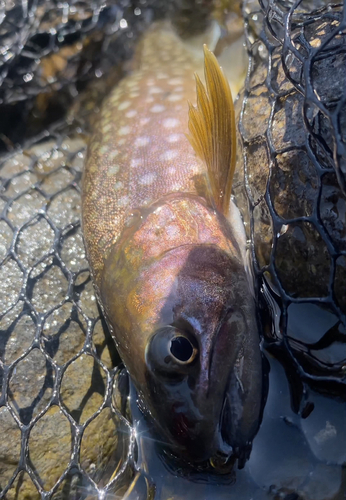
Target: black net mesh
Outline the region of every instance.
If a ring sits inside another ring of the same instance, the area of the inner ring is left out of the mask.
[[[0,145],[1,149],[0,290],[0,499],[121,498],[131,481],[140,482],[147,498],[153,497],[155,488],[144,472],[136,470],[136,444],[127,406],[128,381],[98,310],[85,257],[80,224],[80,183],[91,117],[105,91],[119,79],[121,62],[128,59],[137,37],[155,17],[167,10],[166,2],[59,2],[58,1],[0,2],[1,49],[0,58]],[[343,396],[345,375],[344,330],[346,265],[344,176],[345,172],[345,28],[342,5],[320,6],[315,13],[310,2],[270,2],[245,2],[244,11],[247,47],[251,58],[241,106],[239,138],[245,166],[245,179],[238,178],[235,190],[244,215],[259,275],[265,277],[263,292],[276,319],[275,328],[265,328],[266,345],[296,374],[295,387],[301,387],[293,402],[299,410],[306,382]],[[304,329],[295,329],[294,318],[315,313],[322,314],[323,334],[306,338]],[[294,163],[299,169],[288,169]]]
[[[345,397],[345,374],[346,250],[345,195],[344,191],[346,123],[346,28],[344,7],[340,4],[302,1],[290,2],[244,2],[244,12],[247,48],[250,58],[244,93],[238,105],[240,152],[237,184],[235,191],[245,219],[248,237],[251,242],[257,274],[262,278],[260,286],[274,322],[265,329],[267,348],[283,361],[290,374],[289,379],[294,387],[293,402],[298,412],[305,392],[305,382],[322,391]]]

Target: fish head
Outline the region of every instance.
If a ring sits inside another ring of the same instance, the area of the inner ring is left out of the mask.
[[[261,357],[258,345],[259,341],[252,298],[249,294],[247,278],[242,269],[223,251],[215,247],[202,245],[191,248],[178,249],[164,258],[156,272],[156,277],[165,276],[170,260],[179,260],[180,265],[163,308],[158,313],[157,328],[149,339],[146,351],[146,385],[159,422],[168,428],[171,440],[175,441],[188,459],[196,462],[210,459],[237,457],[242,464],[248,457],[252,441],[258,429],[262,402]]]
[[[141,402],[156,424],[164,440],[173,452],[191,462],[198,463],[211,459],[236,457],[241,465],[248,457],[252,441],[259,427],[262,404],[261,358],[254,303],[245,269],[239,257],[221,246],[221,237],[210,240],[206,226],[216,224],[201,211],[199,216],[194,211],[195,225],[179,225],[179,211],[176,206],[164,229],[167,235],[173,217],[178,227],[175,238],[168,243],[158,235],[155,240],[153,234],[158,226],[150,217],[126,242],[122,247],[109,256],[102,285],[101,298],[111,329],[116,330],[119,351],[137,389]],[[190,214],[197,207],[190,207]]]

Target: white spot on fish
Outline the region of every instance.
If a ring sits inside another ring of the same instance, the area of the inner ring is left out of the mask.
[[[161,88],[154,86],[150,88],[149,91],[150,94],[157,94],[163,92]]]
[[[112,125],[111,123],[107,123],[102,129],[103,133],[107,133],[108,132],[112,129]]]
[[[122,189],[123,187],[123,183],[120,181],[119,181],[115,183],[114,188],[116,191]]]
[[[131,98],[135,98],[139,96],[139,93],[137,92],[132,92],[134,93],[130,93],[129,96]]]
[[[182,138],[182,134],[171,134],[167,137],[167,141],[170,143],[174,143],[177,142]]]
[[[117,141],[118,146],[119,145],[124,145],[126,143],[126,139],[124,138],[120,139]]]
[[[173,150],[168,150],[160,156],[160,160],[163,160],[170,161],[176,157],[177,157],[178,154],[177,151]]]
[[[131,118],[137,115],[137,111],[135,110],[129,110],[125,115],[126,117]]]
[[[138,168],[142,163],[141,159],[137,159],[139,158],[135,159],[132,159],[130,165],[133,168]]]
[[[165,106],[158,104],[156,105],[155,105],[151,108],[150,109],[151,112],[155,113],[159,113],[165,110]]]
[[[117,201],[117,206],[122,207],[123,207],[129,204],[130,199],[129,196],[125,196],[127,195],[120,197]]]
[[[168,118],[163,121],[163,124],[164,128],[170,128],[177,127],[180,123],[178,119],[174,118]]]
[[[107,176],[112,176],[118,173],[119,171],[119,165],[114,165],[110,167],[107,171]]]
[[[151,185],[156,179],[157,175],[154,173],[146,173],[139,181],[139,183],[142,185]]]
[[[132,104],[128,101],[125,101],[120,104],[119,103],[118,110],[121,111],[126,109]]]
[[[142,118],[140,121],[140,125],[142,126],[148,124],[150,120],[150,118]]]
[[[182,95],[180,94],[173,94],[169,96],[168,99],[170,102],[174,102],[178,101],[182,99]]]
[[[154,98],[152,97],[150,97],[145,100],[146,103],[150,103],[154,102]]]
[[[143,147],[149,144],[150,140],[148,137],[142,136],[144,137],[138,137],[135,141],[135,146],[138,147]]]
[[[137,81],[134,80],[136,79],[132,79],[132,80],[127,81],[126,86],[133,89],[134,90],[139,90]]]
[[[167,79],[168,77],[168,75],[162,72],[158,72],[160,73],[157,73],[156,78],[159,79]]]
[[[109,146],[107,145],[105,145],[100,148],[100,153],[103,154],[107,154],[109,151]]]
[[[179,86],[175,88],[174,91],[175,92],[181,92],[185,89],[181,86]]]
[[[183,82],[181,78],[174,78],[168,81],[170,82],[167,82],[171,85],[181,85]]]
[[[130,133],[131,129],[131,127],[129,126],[124,126],[120,128],[118,132],[118,135],[122,136],[127,135]]]
[[[116,150],[111,151],[109,155],[109,159],[111,159],[111,160],[115,158],[119,153],[119,151],[115,149]]]
[[[176,173],[176,169],[174,167],[170,167],[168,170],[168,172],[170,175],[174,175]]]

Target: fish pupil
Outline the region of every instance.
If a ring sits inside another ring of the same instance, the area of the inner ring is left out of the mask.
[[[171,345],[170,350],[172,355],[177,359],[182,362],[186,362],[192,357],[193,353],[193,347],[190,342],[189,340],[184,337],[180,336],[178,336],[171,340]]]

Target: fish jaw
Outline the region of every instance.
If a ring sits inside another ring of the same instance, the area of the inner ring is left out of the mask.
[[[132,377],[140,398],[171,449],[191,462],[201,462],[221,453],[231,455],[249,446],[259,426],[262,393],[261,380],[261,358],[253,298],[239,248],[232,241],[231,229],[225,219],[196,198],[180,196],[158,204],[144,217],[139,217],[141,223],[130,230],[125,239],[114,248],[107,260],[100,290],[105,312],[121,356]],[[178,360],[171,354],[172,343],[178,337],[183,338],[194,356],[191,362]],[[234,408],[232,398],[239,386],[242,390]],[[164,227],[167,239],[160,232],[159,227]]]

